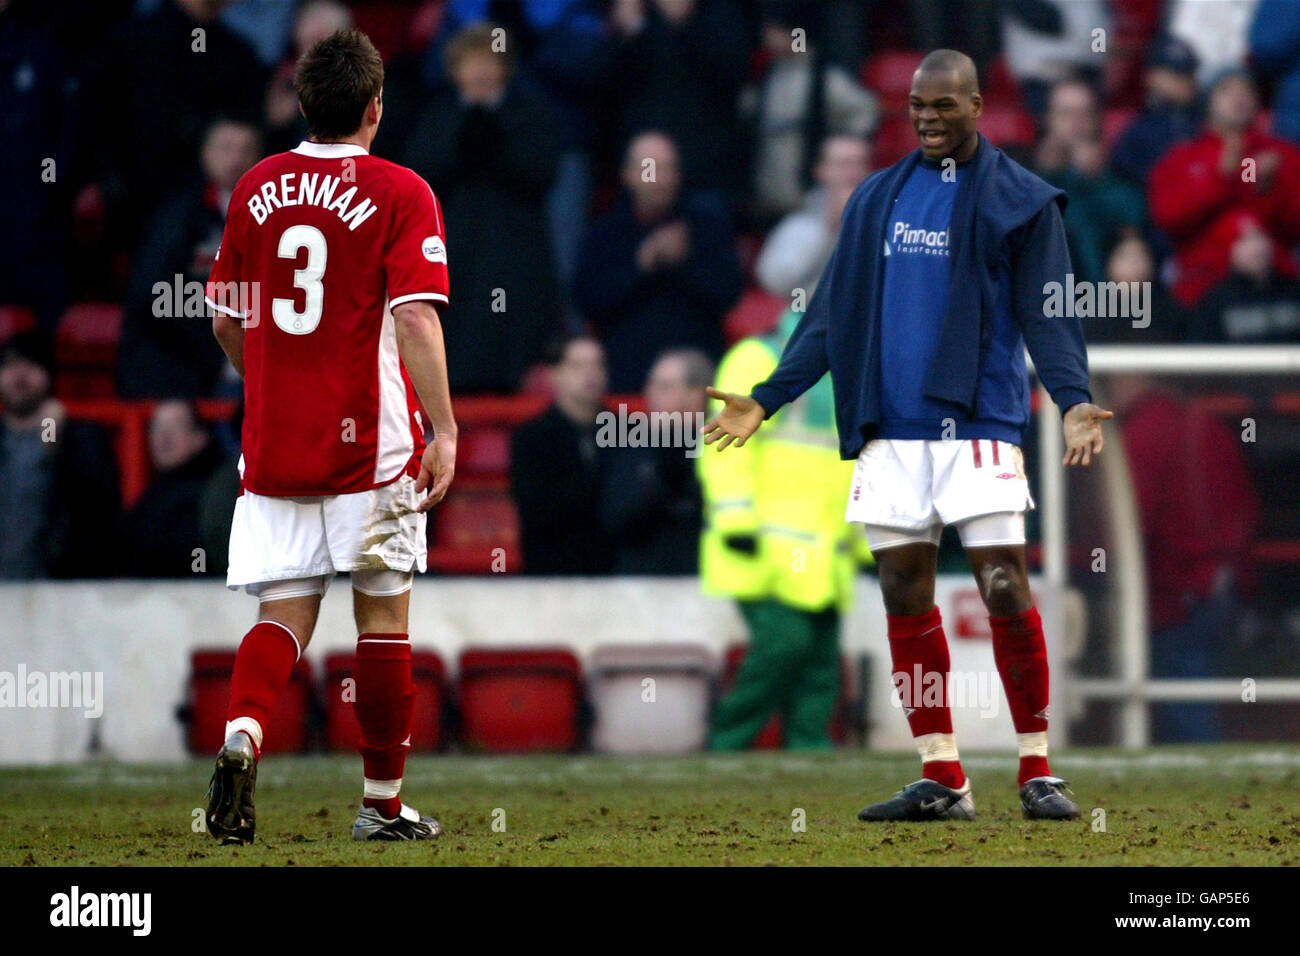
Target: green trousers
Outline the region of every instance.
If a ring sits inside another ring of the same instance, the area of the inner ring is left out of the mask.
[[[750,644],[730,691],[719,703],[711,730],[710,745],[713,750],[747,750],[775,712],[782,714],[786,748],[823,750],[832,748],[829,727],[840,689],[839,614],[834,608],[817,612],[804,611],[774,600],[738,601],[750,633]]]

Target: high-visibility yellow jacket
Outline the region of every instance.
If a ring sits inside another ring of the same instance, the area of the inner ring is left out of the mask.
[[[844,518],[854,463],[840,459],[830,375],[825,376],[799,398],[765,422],[743,447],[718,452],[716,446],[703,446],[696,464],[704,495],[706,518],[699,561],[705,593],[742,599],[775,599],[804,610],[819,611],[835,605],[842,613],[850,607],[855,570],[872,559],[861,526],[846,523]],[[740,340],[724,357],[717,371],[716,388],[746,394],[772,372],[800,316],[788,311],[772,333]],[[730,535],[756,535],[759,549],[753,557],[726,546],[724,539]],[[709,415],[719,412],[722,402],[713,401]]]

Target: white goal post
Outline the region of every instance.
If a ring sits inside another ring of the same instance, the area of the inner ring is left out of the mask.
[[[1108,503],[1109,528],[1122,567],[1136,570],[1117,577],[1119,608],[1114,644],[1118,673],[1108,678],[1071,677],[1070,694],[1075,700],[1111,700],[1120,703],[1119,743],[1126,748],[1142,748],[1149,744],[1148,702],[1157,700],[1208,701],[1241,700],[1242,684],[1236,679],[1154,679],[1150,677],[1146,563],[1136,499],[1122,444],[1113,433],[1104,453],[1114,459],[1103,471]],[[1100,345],[1088,347],[1090,372],[1210,376],[1300,374],[1300,346],[1130,345]],[[1065,496],[1064,444],[1060,414],[1039,383],[1038,433],[1039,451],[1039,485],[1043,575],[1048,582],[1064,590],[1068,585],[1067,543],[1069,534]],[[1257,700],[1275,702],[1300,701],[1300,679],[1265,678],[1255,681]]]

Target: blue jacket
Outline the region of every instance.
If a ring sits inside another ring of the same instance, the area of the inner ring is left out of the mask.
[[[1066,194],[1024,169],[981,136],[971,173],[959,178],[950,223],[950,294],[938,348],[925,375],[925,395],[954,405],[955,418],[978,419],[982,408],[1023,407],[1020,434],[1028,426],[1027,380],[985,367],[996,300],[998,264],[1009,258],[1012,274],[1011,309],[1041,380],[1062,412],[1077,403],[1090,401],[1086,352],[1079,319],[1044,315],[1044,286],[1049,282],[1065,283],[1071,267],[1061,214]],[[922,155],[919,150],[867,178],[851,196],[843,215],[837,247],[818,284],[808,308],[786,346],[777,369],[750,393],[769,416],[805,391],[829,370],[832,378],[841,458],[854,459],[880,424],[880,295],[883,285],[886,222],[896,197]],[[1004,394],[981,396],[981,389],[997,389]]]

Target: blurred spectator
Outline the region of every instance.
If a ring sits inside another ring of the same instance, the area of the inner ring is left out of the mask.
[[[85,149],[99,168],[92,173],[103,187],[109,211],[123,231],[120,239],[131,249],[160,202],[184,189],[200,174],[195,165],[204,133],[217,116],[232,116],[253,121],[259,116],[266,74],[246,43],[222,24],[218,16],[229,0],[166,0],[155,13],[129,21],[103,41],[101,60],[92,67],[86,84]]]
[[[1140,235],[1128,234],[1120,237],[1112,246],[1106,258],[1106,282],[1127,284],[1128,288],[1138,293],[1147,311],[1145,317],[1117,315],[1087,317],[1082,320],[1085,337],[1089,343],[1173,343],[1183,341],[1186,334],[1186,312],[1168,293],[1158,278],[1155,256],[1148,242]],[[1140,289],[1134,289],[1133,283],[1141,284]]]
[[[222,22],[233,32],[241,37],[253,50],[264,67],[273,69],[287,52],[299,0],[232,0],[222,12]]]
[[[97,577],[111,573],[117,550],[112,536],[120,506],[117,468],[107,436],[97,425],[68,420],[61,402],[51,397],[52,357],[48,339],[37,333],[21,333],[7,342],[0,353],[0,402],[4,403],[0,426],[0,528],[0,578]]]
[[[1105,147],[1101,138],[1101,114],[1094,89],[1082,80],[1070,79],[1055,84],[1049,92],[1044,134],[1036,150],[1036,170],[1044,179],[1066,191],[1068,199],[1064,217],[1076,279],[1094,282],[1104,279],[1106,247],[1118,233],[1137,231],[1143,223],[1143,195],[1137,188],[1120,180],[1106,169]]]
[[[7,225],[0,233],[0,304],[32,307],[42,328],[52,332],[66,301],[65,295],[70,193],[74,175],[72,155],[75,86],[62,51],[44,28],[6,3],[0,3],[0,125],[6,146],[0,153],[0,204],[6,211]]]
[[[1227,277],[1211,289],[1199,305],[1189,329],[1188,341],[1206,343],[1300,343],[1300,279],[1278,275],[1273,266],[1277,253],[1272,237],[1255,223],[1244,219],[1239,237],[1232,244],[1229,257],[1231,271]]]
[[[466,28],[446,45],[447,70],[455,88],[439,94],[419,117],[406,146],[404,162],[428,180],[441,200],[455,273],[453,299],[444,321],[450,384],[454,391],[513,391],[559,326],[560,296],[550,245],[545,201],[555,178],[560,149],[554,119],[543,102],[513,81],[511,53],[495,51],[491,23]]]
[[[199,503],[205,487],[223,463],[223,456],[205,423],[200,420],[192,404],[179,400],[160,401],[150,418],[148,439],[150,460],[154,475],[138,502],[123,517],[123,552],[126,575],[138,577],[183,577],[198,573],[224,574],[225,568],[209,563],[206,553],[202,554],[201,572],[196,570],[196,550],[202,547]]]
[[[743,282],[735,251],[729,218],[721,203],[709,194],[683,191],[678,151],[672,138],[661,132],[645,132],[629,143],[622,168],[623,194],[612,209],[593,223],[583,243],[573,295],[576,307],[596,326],[608,352],[611,390],[630,393],[642,386],[654,357],[667,348],[682,346],[699,348],[714,360],[722,353],[722,318],[739,296]]]
[[[1146,553],[1151,639],[1150,671],[1153,677],[1203,678],[1218,676],[1226,658],[1220,651],[1234,634],[1240,588],[1254,581],[1249,549],[1258,520],[1259,504],[1247,467],[1239,435],[1209,415],[1192,407],[1148,376],[1115,376],[1110,383],[1110,395],[1120,428],[1139,507]],[[1157,742],[1211,741],[1219,737],[1219,724],[1213,703],[1153,705],[1153,738]]]
[[[824,140],[814,174],[817,186],[808,193],[801,209],[784,217],[767,237],[755,265],[755,276],[766,291],[789,300],[795,289],[803,289],[810,296],[829,259],[838,235],[841,215],[849,197],[870,172],[870,147],[865,139],[848,135],[831,135]]]
[[[598,514],[604,451],[597,444],[597,416],[603,407],[607,381],[603,347],[593,338],[578,336],[552,347],[546,357],[553,393],[553,404],[542,416],[516,429],[511,441],[511,488],[519,514],[525,574],[538,575],[607,575],[612,563],[611,547],[601,528]]]
[[[1238,70],[1226,73],[1210,86],[1205,130],[1197,139],[1176,146],[1153,168],[1149,183],[1149,202],[1152,219],[1173,241],[1178,272],[1172,291],[1185,306],[1197,302],[1208,289],[1229,273],[1229,248],[1240,233],[1242,219],[1253,219],[1271,234],[1276,243],[1274,269],[1288,278],[1296,274],[1295,265],[1287,251],[1300,237],[1300,149],[1255,127],[1259,106],[1254,82],[1248,73]]]
[[[975,62],[978,75],[983,78],[1000,48],[999,9],[1007,0],[968,0],[955,4],[942,0],[911,0],[906,5],[911,22],[911,32],[914,49],[926,51],[943,48],[959,50],[968,55]],[[1053,33],[1059,31],[1059,20],[1051,8],[1034,9],[1042,4],[1016,4],[1030,8],[1023,15],[1042,32]]]
[[[875,128],[880,112],[876,100],[846,69],[825,59],[818,45],[809,40],[808,5],[794,0],[772,0],[765,5],[762,32],[763,47],[771,63],[748,94],[745,112],[751,115],[755,130],[755,145],[753,186],[755,215],[766,224],[799,208],[812,181],[818,151],[826,135],[841,133],[863,138]],[[793,32],[797,27],[806,31],[797,44]]]
[[[1224,71],[1244,67],[1249,50],[1248,39],[1259,0],[1231,0],[1227,2],[1207,2],[1203,0],[1168,0],[1166,11],[1167,31],[1188,43],[1195,50],[1200,63],[1197,79],[1204,85]]]
[[[1300,144],[1300,5],[1291,0],[1261,0],[1250,28],[1249,45],[1251,60],[1255,68],[1262,76],[1275,82],[1272,105],[1273,113],[1273,132],[1293,143]]]
[[[1150,170],[1172,145],[1192,139],[1198,134],[1201,123],[1196,78],[1198,62],[1192,48],[1178,37],[1161,37],[1154,45],[1143,78],[1146,91],[1146,103],[1143,110],[1125,130],[1112,148],[1110,165],[1114,172],[1131,183],[1145,190]]]
[[[615,38],[614,55],[608,82],[619,117],[615,130],[621,144],[643,129],[662,129],[680,145],[683,176],[691,188],[721,189],[735,197],[741,188],[739,173],[743,166],[737,149],[739,129],[736,105],[751,50],[741,11],[733,0],[613,0],[610,21]],[[643,374],[631,387],[639,387]]]
[[[119,352],[118,393],[124,397],[200,397],[213,395],[228,363],[212,334],[212,322],[206,308],[197,315],[176,314],[174,292],[177,282],[205,284],[222,237],[229,199],[238,179],[260,159],[261,141],[256,126],[224,118],[213,123],[206,132],[199,156],[205,181],[162,204],[154,216],[134,263],[128,290]],[[157,282],[167,287],[161,298],[154,290]]]
[[[292,28],[293,48],[275,69],[266,89],[264,115],[268,155],[290,150],[307,138],[307,126],[299,108],[298,97],[293,84],[293,74],[298,59],[318,41],[341,29],[350,28],[353,24],[352,12],[338,0],[308,0],[297,11]]]
[[[846,523],[843,516],[854,464],[839,459],[831,381],[826,375],[740,447],[719,455],[705,450],[696,463],[706,499],[707,527],[701,542],[702,585],[706,593],[736,600],[749,631],[749,647],[731,690],[720,702],[713,721],[710,746],[717,751],[749,748],[775,711],[782,714],[787,748],[830,749],[830,723],[840,688],[840,621],[851,606],[856,566],[871,559],[861,525]],[[801,315],[790,309],[773,332],[736,343],[718,368],[717,389],[745,393],[772,372]]]
[[[699,432],[708,399],[705,389],[713,381],[713,363],[696,349],[672,349],[662,354],[652,366],[644,393],[649,420],[649,433],[661,447],[618,447],[608,450],[602,485],[601,521],[614,548],[613,573],[653,575],[694,574],[698,571],[699,536],[702,528],[702,503],[693,454],[704,451]]]
[[[1019,83],[1026,106],[1037,116],[1042,116],[1047,107],[1047,96],[1052,86],[1069,77],[1083,78],[1095,89],[1099,88],[1104,51],[1095,49],[1095,30],[1111,30],[1112,20],[1107,0],[1006,0],[1002,5],[1002,38],[1004,58],[1008,68]]]

